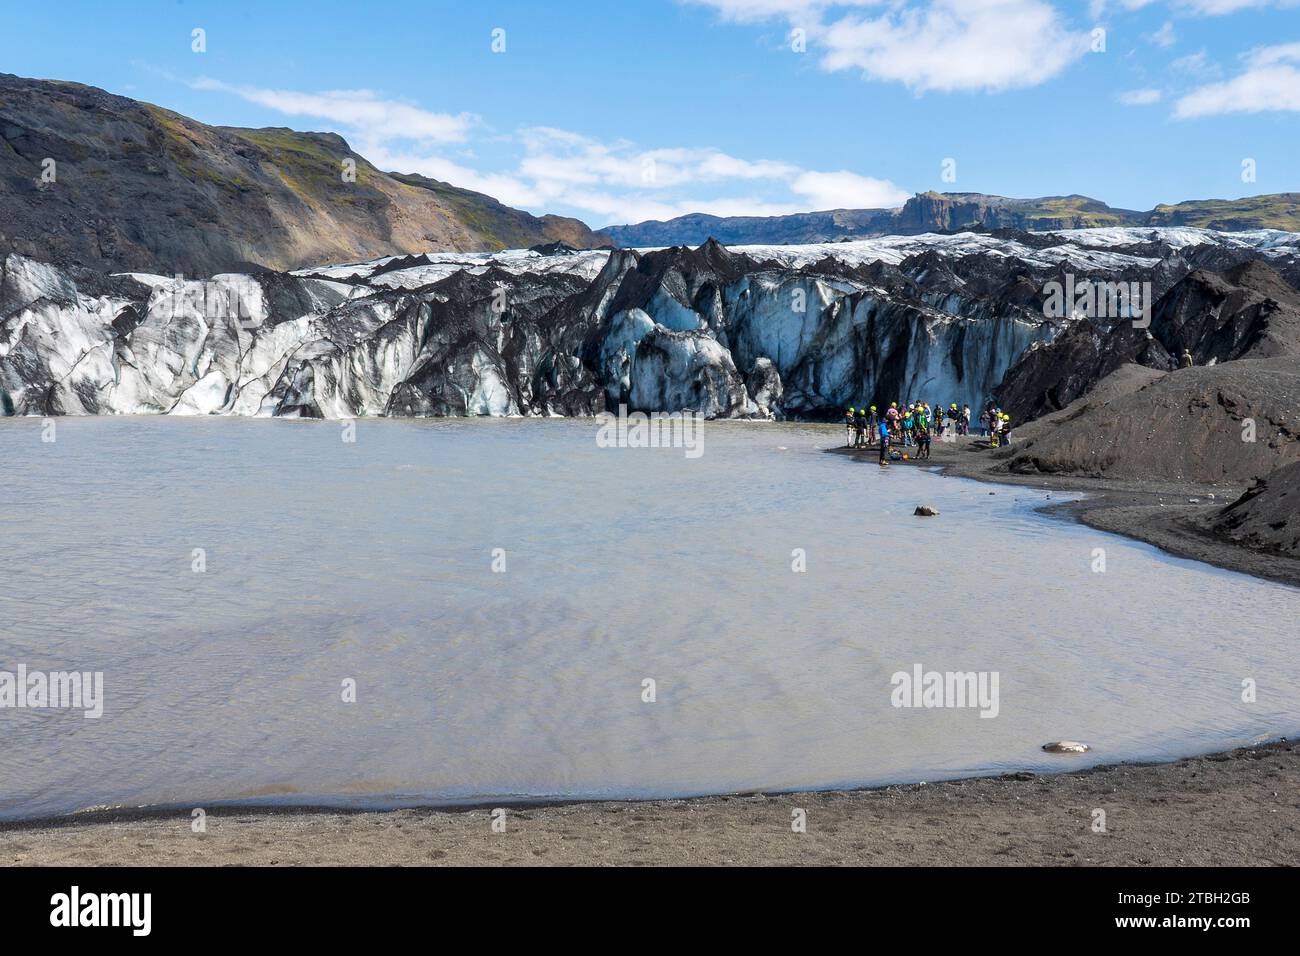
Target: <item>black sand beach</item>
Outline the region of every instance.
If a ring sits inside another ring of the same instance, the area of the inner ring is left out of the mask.
[[[202,835],[192,832],[190,809],[96,812],[61,819],[0,825],[0,864],[11,866],[68,865],[759,865],[1042,865],[1075,866],[1225,865],[1270,866],[1300,864],[1300,748],[1291,740],[1161,764],[1123,764],[1043,776],[1020,774],[864,790],[770,795],[756,794],[638,802],[605,802],[507,808],[504,832],[494,832],[491,807],[462,810],[409,809],[384,812],[340,812],[335,810],[210,808]],[[806,833],[793,832],[795,810],[806,814]],[[1104,833],[1094,828],[1104,810]]]

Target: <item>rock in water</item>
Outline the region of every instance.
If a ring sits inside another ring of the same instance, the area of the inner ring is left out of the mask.
[[[1088,751],[1090,747],[1083,743],[1075,741],[1058,741],[1045,744],[1041,748],[1048,753],[1083,753]]]
[[[916,506],[914,513],[915,516],[937,516],[941,513],[931,506],[926,505]]]

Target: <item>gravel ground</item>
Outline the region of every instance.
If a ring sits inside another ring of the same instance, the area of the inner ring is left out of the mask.
[[[1021,774],[854,791],[709,797],[668,801],[587,803],[507,808],[504,833],[493,831],[491,809],[362,811],[211,809],[205,834],[192,833],[189,809],[112,812],[23,824],[0,824],[0,863],[7,865],[822,865],[1294,865],[1300,862],[1300,746],[1283,742],[1160,764],[1123,764],[1043,776]],[[806,813],[806,833],[792,830],[793,811]],[[1094,832],[1097,810],[1105,811],[1105,832]]]

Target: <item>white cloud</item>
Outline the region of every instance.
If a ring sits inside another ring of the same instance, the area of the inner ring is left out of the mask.
[[[807,31],[808,36],[821,50],[821,65],[829,71],[858,70],[871,79],[902,83],[915,91],[997,91],[1038,85],[1054,77],[1089,50],[1090,34],[1071,30],[1053,5],[1043,0],[893,0],[887,3],[789,0],[689,0],[716,8],[726,20],[752,20],[780,16]]]
[[[813,209],[897,206],[909,195],[893,183],[848,172],[817,172],[784,162],[742,159],[711,148],[640,149],[627,141],[607,143],[567,131],[534,127],[519,132],[525,151],[517,173],[529,181],[550,204],[560,203],[588,210],[604,224],[669,218],[694,211],[718,215],[777,215]],[[758,193],[741,197],[709,196],[702,191],[737,183],[753,184]]]
[[[683,0],[688,4],[712,7],[723,19],[733,22],[752,22],[779,17],[784,17],[794,22],[819,18],[826,9],[834,7],[867,6],[878,5],[882,0]]]
[[[1176,13],[1206,16],[1217,16],[1231,14],[1245,10],[1270,7],[1285,8],[1295,6],[1300,0],[1167,0],[1169,7]],[[1100,17],[1112,7],[1120,7],[1128,11],[1137,11],[1153,4],[1157,0],[1091,0],[1090,9],[1092,17]]]
[[[1168,48],[1174,45],[1177,41],[1177,39],[1172,21],[1167,21],[1157,30],[1146,38],[1152,43],[1163,48]]]
[[[346,90],[309,93],[234,85],[204,77],[190,84],[196,89],[231,93],[246,100],[288,115],[306,116],[333,121],[369,136],[397,137],[441,143],[463,142],[478,119],[471,114],[435,113],[396,101],[382,99],[369,90]]]
[[[519,172],[537,180],[585,184],[600,184],[629,188],[673,188],[685,185],[743,180],[789,179],[800,172],[799,167],[786,163],[740,159],[713,149],[699,148],[667,148],[642,150],[627,142],[608,144],[571,132],[544,127],[521,129],[519,136],[526,150]]]
[[[1119,102],[1125,105],[1134,106],[1152,105],[1160,101],[1163,93],[1157,89],[1146,88],[1122,92],[1117,98]]]
[[[793,191],[807,199],[812,211],[839,208],[889,208],[899,206],[907,200],[908,194],[892,183],[884,180],[863,176],[847,171],[832,172],[806,172],[799,175],[790,186]]]
[[[1226,15],[1249,9],[1256,9],[1268,7],[1274,7],[1283,8],[1295,6],[1298,0],[1177,0],[1178,5],[1193,13],[1206,16]]]
[[[1300,61],[1300,42],[1284,44],[1261,48],[1254,51],[1248,55],[1248,60],[1258,65],[1267,66],[1285,62],[1293,62]]]
[[[1204,80],[1221,75],[1221,70],[1218,65],[1210,61],[1206,51],[1202,50],[1196,53],[1187,55],[1176,59],[1170,62],[1169,67],[1170,71],[1191,75],[1200,79]]]
[[[1257,49],[1246,56],[1244,72],[1228,80],[1201,86],[1179,99],[1175,107],[1174,116],[1180,119],[1186,119],[1231,113],[1254,113],[1270,111],[1300,112],[1300,42]]]
[[[1158,1],[1156,0],[1090,0],[1090,15],[1095,19],[1099,19],[1109,12],[1114,6],[1130,12],[1140,10]]]
[[[542,126],[522,128],[508,138],[494,132],[472,114],[434,113],[363,90],[308,93],[233,85],[208,78],[190,84],[199,89],[232,94],[280,113],[318,118],[348,137],[355,150],[380,169],[419,174],[490,195],[504,203],[538,212],[575,211],[595,225],[670,218],[695,211],[717,215],[777,215],[817,209],[897,206],[906,200],[909,193],[890,182],[847,171],[823,172],[782,161],[745,159],[708,147],[643,148],[627,140],[607,142],[570,131]],[[510,154],[505,170],[486,171],[465,165],[476,153],[465,145],[485,145]]]
[[[1166,0],[1166,5],[1175,16],[1210,17],[1221,17],[1244,10],[1260,10],[1268,8],[1285,9],[1300,5],[1300,0]],[[1131,11],[1150,7],[1158,0],[1091,0],[1088,6],[1088,12],[1096,20],[1115,8]]]

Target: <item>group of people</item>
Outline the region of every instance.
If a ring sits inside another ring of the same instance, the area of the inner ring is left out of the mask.
[[[869,408],[849,408],[845,415],[846,432],[853,447],[868,447],[879,443],[882,463],[891,458],[890,446],[915,447],[917,459],[929,459],[931,442],[934,435],[943,436],[949,430],[955,435],[969,434],[971,411],[968,405],[960,406],[952,402],[946,409],[940,403],[910,402],[900,406],[898,402],[892,402],[882,415],[874,405]]]
[[[979,421],[981,430],[981,437],[990,437],[990,447],[996,448],[1006,444],[1010,444],[1011,421],[1010,416],[991,404],[981,413]]]
[[[882,415],[874,404],[868,408],[849,408],[845,414],[846,436],[851,447],[870,447],[879,443],[881,463],[908,457],[906,452],[891,451],[891,446],[915,449],[914,459],[923,460],[930,458],[932,436],[965,436],[970,434],[972,413],[969,405],[950,403],[946,409],[941,403],[910,402],[900,406],[898,402],[892,402]],[[1010,416],[990,403],[979,417],[981,436],[989,437],[992,448],[1009,442]]]

